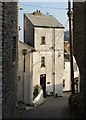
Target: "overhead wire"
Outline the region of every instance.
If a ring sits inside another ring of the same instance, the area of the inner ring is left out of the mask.
[[[44,8],[49,9],[53,9],[64,10],[68,10],[68,8],[62,8],[52,7],[48,7],[40,6],[30,5],[22,3],[20,3],[21,5],[25,6],[29,7],[27,6],[34,7],[38,7],[36,8],[40,7],[38,8],[43,8],[46,9]]]

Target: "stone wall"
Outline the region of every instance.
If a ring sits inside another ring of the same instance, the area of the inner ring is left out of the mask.
[[[86,117],[85,110],[86,112],[86,2],[76,2],[78,3],[74,3],[74,53],[77,63],[79,67],[80,73],[80,99],[81,109],[80,107],[81,113],[80,111],[81,115],[81,116]]]
[[[0,34],[0,78],[2,75],[2,79],[0,79],[0,110],[1,113],[0,114],[2,114],[2,118],[10,118],[15,117],[15,113],[16,99],[16,91],[17,83],[16,85],[17,79],[17,45],[18,35],[18,31],[17,14],[18,10],[17,7],[17,3],[11,2],[5,2],[1,3],[0,3],[0,31],[1,29]],[[1,110],[1,106],[2,108],[2,113]],[[1,8],[2,8],[2,10],[1,12]],[[1,6],[1,5],[2,3],[2,7]],[[2,32],[2,36],[1,34]]]
[[[0,1],[0,120],[2,117],[2,3]]]

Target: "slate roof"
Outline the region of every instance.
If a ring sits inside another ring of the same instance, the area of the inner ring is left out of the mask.
[[[59,27],[63,28],[63,26],[56,18],[51,15],[44,15],[46,14],[38,15],[34,15],[31,13],[27,13],[25,14],[26,16],[34,26],[38,26],[42,27],[46,26],[44,27],[54,27],[57,28],[55,27],[59,28]]]

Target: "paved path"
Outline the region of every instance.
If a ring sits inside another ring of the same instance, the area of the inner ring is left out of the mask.
[[[26,118],[71,118],[70,109],[69,110],[68,99],[68,95],[65,96],[65,95],[62,97],[56,97],[58,98],[53,97],[49,98],[46,102],[41,105],[36,107],[33,109],[29,111],[26,111],[25,115],[23,116]]]

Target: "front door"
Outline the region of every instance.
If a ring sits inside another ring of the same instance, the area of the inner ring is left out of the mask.
[[[46,74],[41,74],[40,77],[40,84],[43,90],[43,96],[47,95],[46,94]]]

